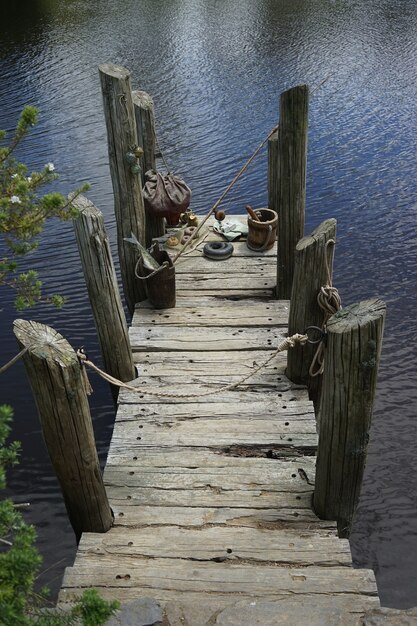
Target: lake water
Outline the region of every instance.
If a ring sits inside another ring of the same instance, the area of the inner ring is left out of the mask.
[[[2,0],[0,8],[0,128],[12,129],[22,106],[31,103],[41,108],[41,121],[18,153],[34,170],[52,160],[61,175],[57,188],[66,193],[85,180],[92,184],[89,196],[103,212],[115,251],[115,230],[105,128],[97,66],[104,62],[120,63],[131,69],[133,86],[148,91],[154,97],[160,143],[168,162],[193,188],[193,209],[200,214],[209,208],[255,148],[277,122],[279,93],[302,81],[314,88],[324,82],[311,98],[310,112],[306,233],[330,216],[339,220],[334,282],[346,304],[377,295],[386,301],[388,308],[383,354],[365,478],[351,542],[355,564],[375,569],[382,605],[403,608],[417,605],[417,480],[416,360],[417,160],[417,6],[414,0],[220,0],[33,0],[26,2]],[[0,399],[15,406],[14,435],[23,442],[22,464],[10,476],[10,492],[17,501],[32,503],[26,518],[37,525],[45,571],[40,580],[57,592],[65,565],[71,564],[76,547],[56,480],[46,454],[33,401],[21,363],[0,378]],[[68,295],[68,303],[62,311],[38,308],[21,316],[48,323],[62,333],[75,347],[84,344],[95,362],[100,360],[95,332],[71,225],[51,222],[43,235],[41,249],[29,261],[41,271],[47,289]],[[245,204],[266,205],[266,161],[265,154],[256,161],[224,205],[231,212],[242,212]],[[110,393],[103,382],[93,379],[95,391],[91,404],[100,457],[104,462],[114,416]],[[11,325],[16,315],[9,292],[1,291],[1,364],[17,353]]]

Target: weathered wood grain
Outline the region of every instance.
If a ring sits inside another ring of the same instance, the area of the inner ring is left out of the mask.
[[[112,516],[103,482],[97,453],[88,401],[82,379],[80,366],[76,353],[65,339],[53,329],[40,323],[20,319],[14,321],[14,332],[21,348],[29,348],[23,359],[37,406],[44,439],[52,463],[60,483],[70,521],[78,541],[83,532],[105,532],[112,526]]]
[[[85,587],[97,586],[104,597],[123,600],[147,595],[174,607],[174,613],[184,602],[209,608],[204,624],[213,623],[219,610],[243,600],[256,607],[262,601],[288,602],[299,615],[301,606],[322,602],[322,614],[333,615],[334,606],[375,607],[375,582],[372,572],[352,570],[348,543],[337,540],[335,522],[319,521],[312,509],[317,438],[313,407],[305,388],[290,381],[285,374],[286,353],[276,354],[267,366],[234,390],[221,390],[224,385],[236,382],[270,357],[286,333],[289,301],[270,301],[275,284],[274,255],[256,258],[241,241],[229,263],[212,264],[197,250],[178,263],[176,309],[154,311],[146,301],[137,307],[130,334],[139,376],[132,384],[138,391],[122,390],[104,475],[105,485],[115,519],[113,530],[104,538],[93,534],[84,536],[74,567],[66,570],[60,602],[68,601]],[[188,612],[190,626],[194,623],[194,614]],[[160,396],[161,392],[173,393],[173,397]],[[197,395],[212,390],[209,396]]]
[[[278,532],[283,528],[291,528],[295,531],[298,527],[302,533],[303,529],[320,528],[336,531],[336,526],[335,522],[319,520],[310,508],[276,508],[232,508],[223,505],[219,507],[173,506],[149,506],[141,504],[132,504],[128,501],[129,506],[111,500],[115,518],[115,527],[138,528],[149,526],[171,525],[175,522],[176,526],[194,527],[192,526],[202,527],[214,525],[219,526],[232,526],[256,528],[267,528]]]
[[[284,340],[283,328],[257,328],[245,327],[239,328],[215,327],[201,328],[198,333],[190,332],[189,328],[165,326],[159,326],[155,324],[144,327],[139,326],[130,328],[130,339],[133,352],[138,351],[154,351],[159,350],[166,351],[170,350],[177,351],[207,351],[218,350],[221,346],[222,350],[269,350],[279,345]]]
[[[122,561],[124,557],[151,558],[187,559],[198,561],[230,562],[236,563],[242,560],[251,563],[270,563],[306,566],[311,564],[327,566],[349,566],[351,562],[349,542],[338,538],[333,530],[300,528],[294,529],[284,529],[274,535],[270,530],[262,529],[231,527],[227,528],[211,527],[191,530],[169,525],[157,529],[153,527],[133,530],[127,535],[124,527],[113,528],[105,537],[91,533],[85,535],[79,546],[75,563],[76,566],[88,563],[91,555],[120,555]]]
[[[145,245],[145,213],[142,192],[141,178],[128,161],[127,156],[138,143],[136,126],[132,98],[130,80],[130,72],[125,68],[119,65],[109,64],[101,64],[99,68],[108,139],[109,161],[114,195],[117,232],[118,254],[125,297],[129,311],[133,314],[135,303],[147,298],[144,283],[136,279],[134,270],[137,259],[137,252],[133,245],[123,240],[134,234],[141,243]]]
[[[170,325],[179,326],[234,326],[238,327],[249,326],[263,327],[280,326],[287,328],[288,316],[288,305],[278,301],[272,301],[272,303],[264,303],[242,302],[238,304],[225,302],[217,311],[213,306],[217,301],[211,302],[209,297],[206,305],[190,297],[186,302],[183,297],[180,308],[159,310],[146,307],[136,309],[132,322],[132,326],[141,326],[156,322],[160,326]]]
[[[366,570],[355,570],[345,567],[302,567],[294,569],[272,565],[265,565],[255,570],[245,564],[233,563],[212,563],[189,561],[178,559],[139,559],[132,557],[127,557],[121,562],[110,555],[99,555],[91,558],[90,564],[80,565],[75,569],[66,568],[66,587],[81,588],[94,576],[97,589],[111,585],[117,590],[128,589],[134,590],[136,594],[151,589],[155,598],[164,601],[173,597],[171,593],[196,592],[229,594],[263,598],[272,598],[290,594],[323,594],[323,589],[327,595],[337,594],[376,595],[376,588],[373,576]],[[224,574],[227,570],[226,580]]]
[[[153,100],[149,94],[143,91],[132,91],[132,98],[136,123],[138,140],[138,145],[142,148],[144,152],[143,156],[139,159],[141,170],[140,174],[143,188],[145,182],[145,173],[149,170],[156,170],[156,161],[155,157],[156,149],[155,117]],[[165,232],[165,226],[164,219],[148,211],[146,213],[146,243],[149,247],[153,237],[157,237],[162,236]]]
[[[79,211],[79,217],[73,222],[81,261],[104,364],[105,371],[119,380],[126,382],[133,380],[136,376],[133,361],[126,320],[121,300],[109,242],[104,223],[103,215],[93,203],[83,196],[78,196],[71,202]],[[117,399],[118,388],[112,387],[113,394]]]
[[[327,340],[322,393],[319,412],[320,434],[317,465],[317,486],[314,498],[315,509],[320,517],[337,520],[340,530],[345,536],[349,535],[351,523],[358,500],[366,459],[379,361],[381,353],[386,306],[381,300],[375,298],[346,307],[331,317],[327,326]]]
[[[113,447],[129,445],[132,453],[144,446],[154,446],[156,441],[159,446],[209,446],[252,445],[281,445],[287,448],[306,448],[310,449],[316,445],[316,438],[313,421],[310,428],[301,428],[298,421],[293,421],[291,427],[284,433],[280,423],[276,424],[273,420],[243,418],[239,421],[223,419],[217,420],[202,418],[198,420],[165,420],[158,423],[157,419],[140,424],[140,430],[137,423],[130,421],[116,423],[113,433],[112,442]]]
[[[116,421],[159,420],[198,420],[202,418],[214,420],[232,419],[239,420],[248,416],[251,420],[262,419],[272,419],[281,425],[283,433],[291,424],[292,420],[314,422],[314,412],[311,402],[306,399],[293,400],[291,392],[282,394],[278,399],[275,394],[271,394],[270,402],[263,397],[255,402],[218,402],[216,397],[211,403],[187,402],[176,402],[168,404],[163,402],[149,403],[144,403],[136,397],[136,402],[126,403],[120,403]]]
[[[305,237],[298,242],[295,249],[294,270],[294,275],[288,324],[289,335],[296,333],[304,333],[306,328],[310,326],[322,327],[325,316],[317,301],[317,297],[322,287],[331,284],[333,261],[334,244],[328,247],[328,242],[336,239],[336,220],[328,219],[320,224],[310,235]],[[309,369],[318,346],[308,343],[303,346],[295,346],[293,350],[288,352],[287,376],[295,382],[307,385],[310,381]]]
[[[146,385],[140,386],[140,382],[136,380],[131,383],[132,387],[137,387],[138,391],[121,388],[119,398],[119,403],[134,404],[143,401],[143,404],[172,405],[179,403],[183,405],[190,404],[201,404],[201,400],[208,404],[221,402],[233,404],[239,410],[238,405],[242,403],[256,403],[270,395],[270,402],[279,401],[286,405],[286,401],[295,403],[299,398],[303,399],[307,398],[306,392],[304,388],[298,389],[290,383],[287,389],[284,389],[278,393],[271,391],[266,387],[247,390],[236,388],[224,391],[219,389],[209,395],[201,396],[200,392],[204,393],[215,389],[209,385],[198,388],[194,385],[170,386],[163,389],[159,386],[151,389],[152,393],[161,389],[170,395],[164,396],[158,393],[146,394]],[[184,407],[184,411],[188,411],[188,407]]]
[[[276,261],[274,257],[253,257],[249,259],[246,257],[238,257],[232,256],[224,261],[216,261],[201,255],[200,257],[181,257],[175,265],[176,275],[187,273],[194,275],[199,274],[216,274],[222,276],[230,275],[232,277],[239,274],[254,275],[260,280],[264,276],[275,277]]]
[[[232,276],[226,275],[219,268],[217,276],[213,273],[201,274],[189,274],[191,273],[180,274],[176,276],[176,288],[180,290],[189,291],[216,291],[219,295],[222,290],[234,290],[239,292],[257,290],[264,291],[267,289],[272,291],[275,287],[275,277],[270,275],[259,278],[259,276],[244,273],[236,274]]]
[[[277,157],[276,170],[277,181],[274,186],[276,186],[279,221],[278,238],[277,287],[276,294],[278,298],[290,299],[294,272],[294,259],[295,247],[304,234],[304,221],[306,186],[307,141],[308,115],[308,85],[298,85],[281,94],[280,116],[278,134],[278,148],[275,153]]]

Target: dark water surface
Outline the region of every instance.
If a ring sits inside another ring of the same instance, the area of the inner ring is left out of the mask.
[[[33,104],[41,108],[42,119],[19,153],[33,170],[52,160],[60,174],[59,189],[66,193],[87,179],[93,185],[88,197],[103,211],[111,239],[116,242],[105,128],[97,66],[104,62],[122,63],[132,71],[133,86],[150,92],[155,100],[160,141],[167,159],[193,188],[193,208],[200,213],[208,209],[246,159],[277,121],[279,92],[302,81],[313,87],[328,79],[311,98],[306,233],[329,216],[338,219],[338,241],[334,281],[346,304],[377,295],[387,302],[388,310],[382,362],[365,479],[351,543],[355,564],[375,568],[382,605],[403,608],[417,605],[417,505],[416,334],[417,171],[416,148],[417,114],[417,6],[415,0],[81,0],[0,1],[0,128],[11,129],[23,104]],[[0,399],[15,406],[15,436],[23,442],[23,462],[10,478],[11,493],[18,502],[31,501],[28,519],[37,525],[46,571],[41,580],[57,590],[65,565],[71,564],[76,548],[57,483],[48,460],[23,366],[19,364],[0,378]],[[39,268],[48,290],[61,292],[70,299],[62,312],[42,307],[22,316],[51,324],[75,346],[85,345],[94,360],[101,360],[71,225],[51,222],[43,236],[41,250],[29,261]],[[254,163],[225,206],[232,212],[241,212],[246,202],[259,207],[266,203],[266,155]],[[105,385],[95,379],[92,410],[101,460],[105,459],[114,414],[110,394]],[[15,316],[10,293],[1,292],[1,364],[17,353],[11,325]]]

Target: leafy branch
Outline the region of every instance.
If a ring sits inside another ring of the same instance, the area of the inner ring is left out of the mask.
[[[0,145],[0,237],[3,243],[4,252],[0,262],[0,286],[4,285],[16,291],[15,307],[20,310],[30,307],[42,300],[50,302],[56,306],[62,306],[64,299],[57,294],[45,299],[42,293],[42,282],[34,269],[19,274],[19,263],[22,258],[37,249],[39,243],[38,239],[44,228],[46,220],[56,218],[66,221],[78,217],[78,210],[59,192],[49,192],[42,195],[41,188],[51,183],[58,178],[53,162],[48,162],[40,172],[34,171],[28,175],[28,167],[14,158],[14,151],[38,120],[38,110],[34,107],[28,106],[23,109],[8,145]],[[86,184],[76,190],[72,195],[72,200],[88,189],[90,185]],[[0,142],[5,143],[7,136],[5,131],[0,131]]]

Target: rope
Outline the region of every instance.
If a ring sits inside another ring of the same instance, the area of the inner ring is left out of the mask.
[[[273,134],[279,128],[276,125],[270,132],[264,140],[259,145],[250,157],[245,163],[219,198],[210,209],[190,238],[184,245],[174,258],[173,261],[174,265],[177,260],[184,252],[191,242],[197,235],[202,227],[213,213],[218,207],[224,198],[232,188],[240,177],[246,170]]]
[[[186,392],[182,393],[177,392],[151,391],[148,389],[144,389],[130,385],[119,380],[97,367],[87,356],[83,350],[77,351],[77,355],[82,366],[87,366],[91,368],[105,380],[114,385],[142,395],[147,395],[165,398],[195,398],[215,395],[236,388],[269,364],[276,355],[281,352],[289,349],[298,344],[303,345],[307,342],[307,335],[295,334],[290,337],[285,338],[279,345],[272,355],[264,362],[251,371],[250,373],[238,381],[224,386],[219,389],[204,391],[206,392],[190,393]]]
[[[28,352],[29,349],[33,347],[34,346],[28,346],[24,348],[17,354],[8,362],[0,368],[0,374],[1,374],[11,367],[13,365]]]
[[[317,296],[317,302],[320,308],[324,313],[324,317],[322,327],[324,336],[326,332],[327,323],[330,317],[342,308],[341,299],[338,290],[332,286],[331,267],[333,260],[335,240],[330,238],[326,243],[325,250],[325,256],[327,280],[327,284],[321,288]],[[322,340],[319,344],[310,365],[309,374],[313,378],[323,374],[324,366],[325,342]],[[331,264],[329,260],[328,250],[329,246],[333,246],[330,256]]]

